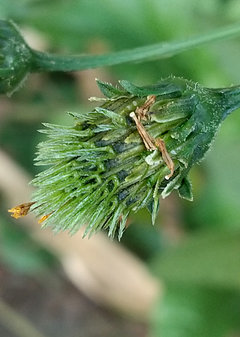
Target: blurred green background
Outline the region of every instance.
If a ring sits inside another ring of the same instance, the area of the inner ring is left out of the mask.
[[[11,219],[7,213],[6,191],[0,185],[0,294],[20,315],[25,314],[48,336],[90,337],[107,336],[196,337],[201,336],[220,337],[240,336],[240,114],[238,110],[224,122],[211,150],[201,164],[193,169],[191,174],[195,202],[184,202],[174,195],[161,202],[157,224],[153,228],[147,211],[131,217],[131,223],[120,244],[138,256],[151,272],[164,286],[164,293],[155,304],[144,323],[96,306],[84,297],[81,301],[85,309],[79,308],[73,290],[64,278],[57,260],[47,248],[43,248],[31,238],[27,230]],[[10,18],[16,22],[32,47],[56,53],[104,53],[169,40],[188,38],[237,21],[240,16],[240,2],[236,0],[120,0],[71,0],[67,1],[53,0],[0,0],[0,13],[2,18]],[[29,77],[25,85],[10,98],[0,97],[0,149],[13,160],[32,177],[40,168],[33,165],[34,154],[37,143],[44,138],[37,131],[43,122],[72,123],[65,111],[88,111],[92,106],[86,98],[100,95],[94,81],[95,77],[116,84],[118,79],[126,79],[140,85],[153,83],[171,74],[193,80],[209,87],[222,87],[239,84],[240,64],[240,38],[206,45],[168,59],[122,65],[75,73],[36,74]],[[71,295],[76,301],[62,309],[48,308],[48,324],[40,310],[45,310],[43,298],[47,298],[57,291],[63,292],[62,300],[54,304],[60,307]],[[1,337],[16,336],[1,323],[0,332]],[[26,296],[37,298],[26,306]],[[33,307],[39,307],[39,311],[35,316],[28,313],[34,311]],[[94,330],[90,328],[92,324],[98,327]],[[72,304],[79,315],[72,309]]]

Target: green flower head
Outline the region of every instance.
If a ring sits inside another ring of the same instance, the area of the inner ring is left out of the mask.
[[[30,71],[32,54],[30,49],[22,37],[15,24],[10,21],[4,20],[0,20],[0,94],[12,94],[19,87],[26,77]]]
[[[171,77],[160,81],[157,85],[142,87],[138,87],[126,81],[120,81],[121,90],[109,84],[98,81],[98,85],[105,96],[102,105],[87,113],[69,113],[75,120],[74,126],[70,127],[48,124],[44,124],[46,128],[42,132],[48,135],[48,140],[40,144],[36,164],[50,166],[33,180],[33,184],[36,188],[31,204],[17,210],[16,216],[31,208],[46,226],[52,226],[56,231],[67,230],[74,234],[81,226],[86,225],[85,234],[90,234],[105,228],[111,238],[117,233],[121,239],[129,214],[147,207],[152,214],[153,224],[157,214],[160,197],[165,198],[174,190],[178,191],[180,197],[192,200],[191,184],[188,179],[188,174],[191,167],[202,159],[209,148],[219,126],[228,113],[239,105],[239,89],[208,89],[185,79]]]

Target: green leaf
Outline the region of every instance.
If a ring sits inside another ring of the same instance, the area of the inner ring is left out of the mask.
[[[179,196],[184,199],[191,201],[193,200],[192,188],[191,183],[187,177],[184,177],[182,181],[181,185],[178,189]]]
[[[170,249],[160,256],[155,258],[153,265],[157,275],[162,279],[168,282],[177,282],[180,284],[185,284],[221,287],[236,289],[240,290],[240,231],[222,232],[215,232],[196,235],[185,241],[175,248]]]
[[[139,87],[130,82],[126,80],[120,80],[119,82],[124,89],[131,94],[134,95],[141,97],[147,96],[147,95],[151,94],[171,97],[173,94],[176,98],[177,97],[181,96],[182,91],[184,88],[183,84],[180,78],[180,80],[174,77],[170,77],[168,78],[163,80],[159,83],[153,85],[143,86]],[[171,83],[171,79],[174,79],[175,83]]]
[[[103,94],[105,96],[108,98],[112,98],[116,96],[120,96],[125,94],[126,93],[122,90],[118,89],[118,88],[113,86],[112,84],[100,81],[101,80],[96,79],[96,82],[100,90]]]

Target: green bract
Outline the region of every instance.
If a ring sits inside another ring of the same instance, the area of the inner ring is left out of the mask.
[[[0,20],[0,94],[12,94],[19,87],[26,77],[30,71],[32,58],[31,49],[29,48],[20,34],[16,26],[10,21]]]
[[[239,88],[221,89],[209,89],[187,80],[173,77],[160,81],[157,85],[138,87],[126,81],[120,81],[122,89],[116,88],[109,84],[98,81],[99,87],[106,97],[102,105],[87,113],[69,113],[75,120],[75,125],[70,127],[48,124],[44,124],[46,128],[40,132],[46,133],[49,139],[39,145],[39,151],[36,160],[38,165],[46,165],[50,167],[39,174],[33,181],[36,191],[32,199],[34,212],[39,216],[44,216],[46,226],[51,225],[56,231],[67,230],[74,234],[81,226],[86,225],[85,234],[90,234],[101,229],[107,229],[110,237],[114,236],[117,231],[120,239],[126,226],[126,221],[130,212],[136,212],[140,209],[146,207],[151,211],[153,224],[156,217],[160,196],[166,198],[175,188],[181,197],[192,200],[191,184],[188,179],[188,174],[191,167],[202,159],[209,147],[220,124],[227,114],[239,106]],[[145,103],[148,95],[155,95],[155,102],[149,108],[147,121],[143,119],[142,123],[147,133],[154,139],[160,138],[164,141],[166,148],[174,163],[174,175],[166,180],[169,170],[158,149],[151,151],[147,150],[130,114]]]

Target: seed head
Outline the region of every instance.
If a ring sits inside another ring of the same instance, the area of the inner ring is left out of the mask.
[[[44,226],[52,226],[56,231],[67,230],[74,234],[81,226],[86,225],[85,234],[91,234],[102,229],[108,230],[109,237],[114,237],[117,231],[120,239],[126,226],[127,218],[131,212],[136,212],[146,206],[152,214],[153,224],[157,214],[160,197],[165,198],[175,189],[181,197],[192,201],[191,185],[188,178],[189,171],[193,165],[201,160],[209,148],[219,126],[228,113],[239,105],[239,89],[209,89],[187,80],[172,77],[161,81],[157,84],[152,86],[138,87],[126,81],[120,81],[121,90],[109,84],[98,81],[98,85],[105,97],[102,105],[87,113],[69,113],[75,120],[74,126],[68,127],[44,123],[45,129],[40,132],[47,134],[48,140],[40,144],[36,164],[49,166],[32,181],[36,189],[32,199],[34,203],[32,208]]]

